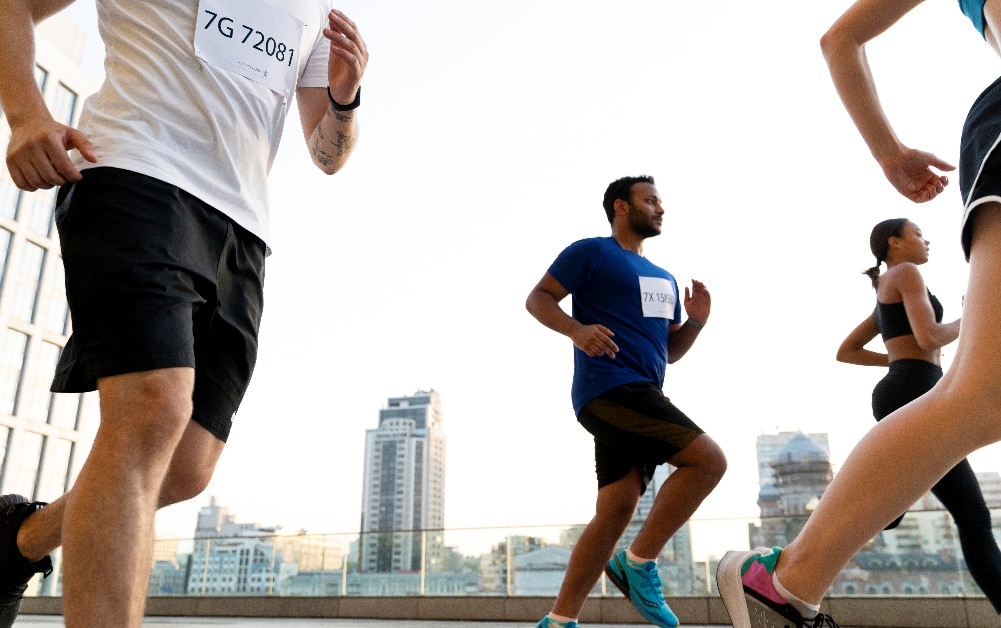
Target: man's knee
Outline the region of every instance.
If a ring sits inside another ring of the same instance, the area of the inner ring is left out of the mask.
[[[193,370],[186,368],[173,368],[107,377],[98,381],[101,400],[101,425],[107,428],[103,437],[119,437],[129,441],[128,445],[140,452],[150,449],[162,449],[173,450],[191,417],[192,409],[191,393],[193,386]]]
[[[719,482],[726,472],[728,463],[722,449],[708,435],[702,434],[669,461],[672,465],[680,468],[686,467],[699,472],[715,483]]]
[[[212,476],[212,469],[189,470],[179,474],[172,469],[165,480],[160,493],[160,508],[173,504],[189,500],[201,494],[207,487]]]

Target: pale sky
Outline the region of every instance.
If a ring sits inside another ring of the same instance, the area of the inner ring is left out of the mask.
[[[907,216],[933,241],[925,281],[944,303],[948,320],[959,316],[968,270],[959,246],[959,178],[933,204],[911,205],[886,183],[837,100],[819,49],[818,38],[850,2],[666,2],[662,0],[469,2],[443,0],[380,2],[347,0],[337,5],[357,22],[372,52],[359,114],[361,141],[347,168],[328,179],[310,164],[293,113],[272,175],[273,223],[259,366],[214,479],[203,497],[161,512],[157,531],[161,537],[190,537],[198,509],[213,495],[241,520],[319,532],[357,532],[360,518],[364,436],[388,398],[434,387],[441,393],[447,439],[446,527],[564,524],[589,521],[596,492],[591,438],[575,421],[569,400],[573,345],[527,315],[523,300],[561,249],[578,238],[609,234],[600,198],[609,181],[624,175],[654,174],[667,211],[663,236],[647,241],[645,254],[685,283],[702,279],[713,295],[713,316],[690,354],[668,369],[664,392],[723,446],[730,470],[695,519],[757,517],[756,435],[777,430],[829,433],[835,469],[872,424],[869,394],[884,370],[838,364],[833,357],[840,342],[873,308],[874,295],[861,271],[873,264],[867,241],[872,225],[885,218]],[[998,75],[996,58],[951,0],[929,0],[867,49],[885,105],[903,141],[956,163],[962,120],[974,97]],[[735,537],[696,530],[695,553],[720,555]],[[92,3],[84,0],[70,9],[97,42]],[[999,470],[997,445],[970,458],[977,471]],[[89,50],[88,63],[99,76],[99,51]],[[746,543],[744,520],[727,525]]]

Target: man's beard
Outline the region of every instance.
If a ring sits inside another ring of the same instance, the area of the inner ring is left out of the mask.
[[[630,205],[629,220],[629,226],[636,234],[644,238],[654,237],[660,234],[661,230],[659,226],[653,223],[653,218],[646,216],[635,210]]]

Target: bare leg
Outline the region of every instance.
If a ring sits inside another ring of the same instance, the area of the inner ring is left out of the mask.
[[[103,378],[99,381],[101,421],[93,448],[74,487],[65,502],[63,533],[64,613],[67,628],[109,626],[138,628],[141,624],[152,557],[153,523],[161,489],[174,452],[190,419],[194,372],[189,368],[172,368]]]
[[[629,474],[617,481],[599,489],[595,515],[584,530],[572,551],[569,564],[552,612],[567,617],[577,617],[588,595],[600,577],[605,565],[611,557],[617,543],[634,515],[642,484],[641,471],[635,467]]]
[[[784,550],[777,568],[778,578],[787,589],[808,603],[818,604],[842,568],[867,541],[930,489],[943,475],[974,450],[1001,439],[1001,329],[996,322],[997,311],[1001,311],[1001,205],[994,203],[976,210],[969,282],[957,355],[947,374],[930,392],[887,417],[865,436],[848,458],[799,536]]]
[[[706,434],[703,434],[672,458],[669,463],[677,468],[665,481],[657,495],[651,511],[629,549],[638,557],[656,559],[668,541],[692,515],[721,479],[726,469],[725,456],[716,443]]]
[[[158,507],[162,508],[197,496],[205,489],[211,477],[225,444],[199,424],[189,420],[180,443],[175,451],[160,494]],[[61,545],[65,506],[69,497],[67,493],[31,515],[25,520],[18,534],[18,546],[23,556],[34,563],[40,560]]]

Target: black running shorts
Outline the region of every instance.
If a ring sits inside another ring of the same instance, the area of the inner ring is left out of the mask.
[[[704,432],[668,399],[656,385],[648,382],[637,382],[620,386],[600,395],[586,404],[577,417],[582,426],[595,437],[595,465],[599,488],[623,478],[635,467],[640,467],[643,472],[643,492],[652,477],[655,467],[666,462]]]
[[[82,392],[95,390],[101,377],[172,367],[194,367],[193,419],[223,441],[228,438],[233,418],[249,384],[256,361],[258,331],[262,313],[265,243],[224,215],[176,186],[126,170],[103,167],[84,170],[82,181],[60,188],[55,212],[65,270],[67,294],[73,330],[58,363],[52,387],[53,392]]]

